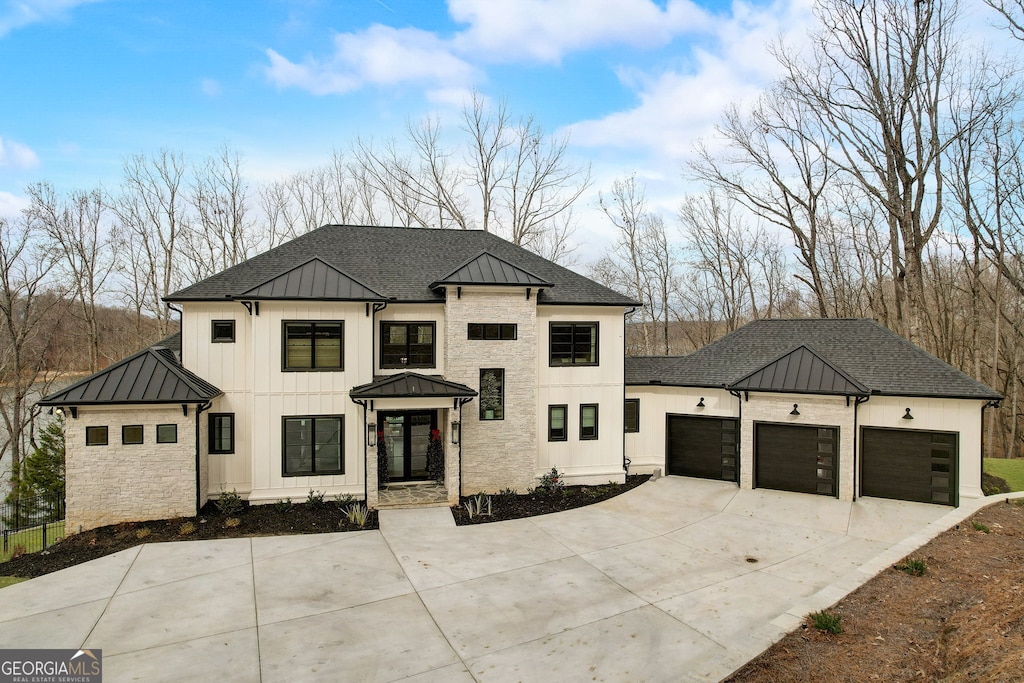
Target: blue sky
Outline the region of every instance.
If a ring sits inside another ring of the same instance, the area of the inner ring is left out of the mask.
[[[0,0],[0,195],[0,213],[11,214],[24,204],[24,186],[45,179],[62,190],[117,185],[123,160],[129,154],[172,148],[197,161],[227,144],[241,152],[251,182],[276,179],[326,162],[333,148],[345,149],[357,135],[379,138],[400,136],[406,123],[432,113],[455,127],[460,106],[474,89],[491,100],[506,98],[514,114],[533,114],[547,132],[569,132],[573,159],[593,167],[594,187],[585,198],[583,231],[603,232],[593,208],[597,191],[609,187],[613,179],[634,172],[647,182],[652,203],[671,214],[685,189],[680,174],[696,140],[710,134],[727,104],[752,100],[776,73],[765,44],[776,38],[799,44],[811,23],[811,0],[447,0],[234,0],[165,2],[156,0]]]

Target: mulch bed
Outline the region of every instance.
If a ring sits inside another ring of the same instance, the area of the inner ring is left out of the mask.
[[[797,680],[848,681],[986,681],[1001,682],[1024,681],[1024,498],[1011,503],[997,502],[914,552],[909,558],[924,561],[927,568],[924,576],[912,576],[895,564],[826,611],[842,617],[842,634],[834,635],[816,630],[810,620],[725,680],[739,682],[771,682]]]
[[[585,506],[615,497],[644,483],[649,480],[650,475],[627,475],[625,484],[609,484],[589,486],[568,486],[552,491],[536,489],[525,494],[499,494],[491,495],[491,515],[474,515],[471,519],[466,509],[466,504],[472,496],[461,498],[461,505],[452,510],[457,525],[479,524],[502,521],[558,512]]]

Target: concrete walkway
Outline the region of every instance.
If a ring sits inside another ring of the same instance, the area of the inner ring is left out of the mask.
[[[0,590],[0,648],[101,648],[106,680],[329,681],[712,681],[724,677],[797,625],[807,612],[829,606],[874,575],[990,501],[968,501],[959,509],[875,499],[850,504],[822,497],[762,490],[744,491],[725,483],[670,477],[651,482],[602,504],[553,515],[472,527],[456,527],[447,508],[382,511],[380,531],[149,544]]]

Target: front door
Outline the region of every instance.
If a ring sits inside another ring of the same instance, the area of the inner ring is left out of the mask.
[[[431,431],[437,428],[437,411],[404,411],[383,413],[381,415],[387,453],[390,481],[412,481],[429,479],[427,464],[427,454]]]

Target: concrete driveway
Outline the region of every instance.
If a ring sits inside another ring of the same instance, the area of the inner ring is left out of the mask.
[[[380,531],[145,545],[0,590],[0,648],[101,648],[106,680],[330,681],[681,681],[721,679],[797,625],[807,612],[826,607],[943,530],[972,514],[985,501],[969,501],[959,509],[867,498],[852,504],[822,497],[763,490],[744,491],[725,483],[668,476],[591,507],[541,517],[472,527],[456,527],[447,508],[382,512]]]

